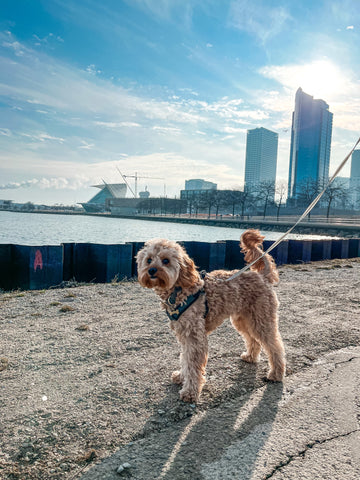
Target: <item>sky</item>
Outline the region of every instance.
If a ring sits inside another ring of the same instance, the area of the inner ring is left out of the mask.
[[[217,183],[219,189],[242,187],[244,178],[246,139],[246,131],[260,126],[279,133],[277,180],[288,179],[291,122],[296,90],[300,87],[308,94],[326,101],[334,115],[330,168],[331,174],[351,149],[360,135],[360,8],[357,0],[153,0],[0,0],[0,198],[21,202],[70,205],[89,200],[97,191],[91,185],[122,182],[121,172],[134,190],[134,175],[138,176],[138,190],[148,189],[152,195],[178,196],[187,179],[200,178]],[[348,176],[351,167],[347,165],[341,175]]]

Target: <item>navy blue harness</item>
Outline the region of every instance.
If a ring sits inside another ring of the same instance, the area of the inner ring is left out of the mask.
[[[171,321],[177,321],[180,317],[200,296],[205,295],[205,291],[204,288],[200,289],[199,291],[194,294],[189,295],[181,304],[175,305],[177,294],[182,291],[182,287],[176,287],[172,293],[166,301],[166,313]],[[204,316],[205,318],[208,312],[208,307],[207,302],[205,297],[205,314]],[[205,272],[200,272],[203,279],[206,274]]]

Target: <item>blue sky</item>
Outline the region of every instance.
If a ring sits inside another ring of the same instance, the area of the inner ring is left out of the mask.
[[[277,178],[287,180],[289,159],[291,118],[297,88],[326,101],[334,115],[333,134],[330,171],[334,170],[352,147],[360,134],[360,10],[358,0],[291,1],[286,0],[73,0],[1,0],[0,17],[0,198],[41,203],[74,203],[88,200],[96,191],[90,185],[122,181],[117,169],[128,175],[147,177],[139,180],[139,189],[148,188],[152,195],[178,195],[187,178],[202,178],[218,183],[218,188],[234,188],[242,185],[244,176],[246,133],[248,129],[263,126],[279,133]],[[342,174],[349,175],[349,165]]]

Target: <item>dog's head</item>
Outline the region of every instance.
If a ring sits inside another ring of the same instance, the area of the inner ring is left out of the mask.
[[[172,289],[175,285],[180,286],[184,289],[189,288],[198,281],[199,275],[193,262],[182,247],[178,243],[164,239],[154,239],[145,243],[144,247],[138,253],[136,257],[138,268],[138,278],[139,282],[143,287],[150,288],[155,288],[159,290],[167,290]]]

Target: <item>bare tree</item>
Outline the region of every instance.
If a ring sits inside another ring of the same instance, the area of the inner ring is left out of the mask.
[[[208,216],[210,219],[211,213],[211,208],[215,206],[216,202],[217,191],[213,189],[209,190],[208,189],[205,193],[201,194],[201,206],[208,209]]]
[[[277,194],[278,198],[276,202],[277,208],[277,220],[279,220],[280,209],[284,198],[285,198],[288,189],[287,182],[283,180],[280,181],[276,183],[275,192]]]
[[[235,214],[235,210],[237,205],[240,205],[241,201],[242,191],[235,189],[227,191],[226,190],[225,205],[231,207],[232,212],[232,216],[236,215]]]
[[[263,213],[263,218],[265,219],[268,206],[274,203],[275,187],[274,182],[272,181],[263,181],[258,184],[256,197],[258,201],[262,202],[264,206]]]
[[[187,198],[187,208],[189,212],[190,218],[192,215],[193,206],[194,207],[196,207],[196,197],[193,195],[192,195]]]
[[[226,205],[226,192],[221,190],[215,190],[214,205],[214,206],[216,210],[216,217],[218,217],[220,207],[222,207]]]
[[[329,185],[324,193],[324,197],[323,197],[327,204],[327,211],[326,216],[329,220],[330,210],[331,206],[333,202],[336,202],[336,200],[341,200],[344,204],[349,196],[349,191],[346,187],[344,183],[336,183],[338,184],[333,183]]]
[[[314,179],[309,177],[301,182],[298,189],[297,202],[299,206],[308,207],[314,199],[315,199],[319,192],[319,183]],[[309,212],[308,219],[309,221],[310,219],[311,212]]]
[[[357,210],[360,206],[360,181],[359,184],[352,185],[348,190],[348,195],[347,199],[346,199],[350,209],[353,210]]]
[[[248,206],[253,201],[255,192],[253,188],[245,185],[243,190],[240,195],[239,200],[241,215],[241,217],[243,220],[245,211]]]

